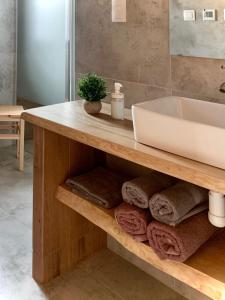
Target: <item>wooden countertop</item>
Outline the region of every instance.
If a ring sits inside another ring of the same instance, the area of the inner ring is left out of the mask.
[[[82,101],[74,101],[74,102],[58,104],[34,109],[27,110],[22,114],[23,119],[35,125],[82,143],[99,149],[122,158],[161,172],[215,191],[225,194],[225,170],[217,168],[172,154],[150,147],[138,143],[134,140],[134,136],[130,110],[126,109],[126,120],[122,121],[113,120],[110,115],[110,104],[103,104],[102,112],[96,116],[91,116],[84,112],[82,105]]]

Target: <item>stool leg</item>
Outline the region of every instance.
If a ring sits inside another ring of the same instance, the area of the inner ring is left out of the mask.
[[[24,120],[21,119],[20,122],[20,131],[19,135],[20,133],[19,144],[19,170],[22,171],[24,170],[24,138],[25,124]]]
[[[19,158],[19,152],[20,144],[19,140],[16,141],[17,145],[17,158]]]
[[[16,142],[17,146],[17,158],[19,158],[20,148],[20,140],[19,138]],[[18,122],[17,125],[16,133],[19,135],[20,133],[20,122]]]

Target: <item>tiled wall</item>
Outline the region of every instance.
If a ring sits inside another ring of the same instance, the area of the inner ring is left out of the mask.
[[[16,78],[15,79],[16,71],[16,0],[1,0],[0,3],[0,104],[13,104],[15,100],[15,86],[16,86],[15,82]]]
[[[130,106],[131,104],[172,94],[186,96],[204,100],[216,101],[225,104],[225,94],[219,93],[219,86],[225,79],[225,70],[221,70],[221,65],[225,64],[225,60],[220,60],[186,57],[170,57],[169,52],[169,0],[127,0],[127,12],[128,18],[127,23],[111,23],[111,0],[76,0],[77,4],[76,12],[77,24],[76,44],[77,52],[76,65],[77,77],[85,73],[94,71],[106,78],[111,91],[112,85],[115,80],[119,81],[124,85],[124,89],[126,96],[126,106]]]

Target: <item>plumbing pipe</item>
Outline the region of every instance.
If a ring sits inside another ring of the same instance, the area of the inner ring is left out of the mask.
[[[222,194],[217,192],[211,191],[209,193],[209,211],[208,215],[210,223],[217,227],[221,228],[225,227],[225,196]]]

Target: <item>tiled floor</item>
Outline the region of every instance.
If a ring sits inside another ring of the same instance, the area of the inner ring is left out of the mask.
[[[14,147],[0,148],[0,300],[41,300],[45,299],[58,300],[110,300],[114,299],[123,300],[127,299],[132,300],[182,300],[183,298],[160,283],[121,258],[108,250],[104,250],[100,252],[93,257],[78,265],[75,271],[55,280],[51,283],[44,287],[40,287],[31,278],[32,238],[32,147],[31,143],[26,143],[25,173],[20,173],[17,169],[17,162],[14,156],[15,151]]]

